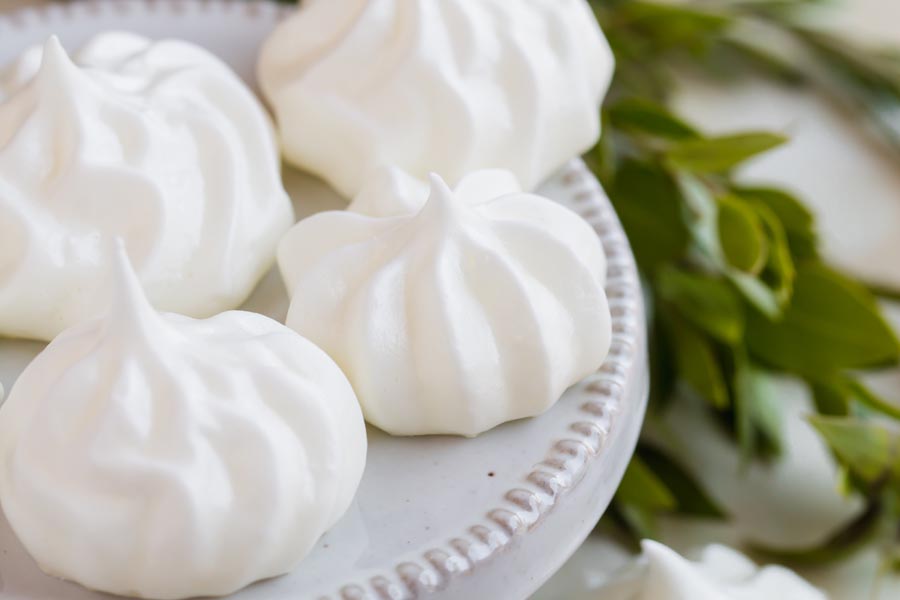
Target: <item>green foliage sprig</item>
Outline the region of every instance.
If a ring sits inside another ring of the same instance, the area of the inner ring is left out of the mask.
[[[820,255],[813,216],[801,201],[785,190],[743,185],[733,177],[734,170],[746,161],[787,141],[781,135],[760,131],[710,138],[667,107],[676,72],[690,70],[733,79],[758,74],[787,84],[812,86],[826,97],[865,116],[881,140],[900,152],[900,59],[893,55],[865,50],[803,25],[804,12],[821,3],[814,0],[698,1],[674,4],[632,0],[597,0],[591,3],[617,58],[617,71],[603,111],[604,136],[585,159],[606,188],[627,232],[650,296],[651,418],[692,396],[701,400],[731,434],[746,460],[775,460],[783,444],[781,403],[773,378],[787,374],[804,381],[812,392],[817,412],[810,420],[843,468],[841,485],[865,498],[866,507],[860,516],[820,546],[786,552],[758,548],[786,561],[819,561],[837,557],[880,533],[895,557],[900,516],[900,408],[871,391],[858,376],[859,371],[897,364],[900,346],[868,287],[828,266]],[[655,517],[664,512],[720,518],[724,514],[692,477],[689,466],[679,465],[662,446],[642,442],[619,490],[611,515],[634,539],[655,536]]]

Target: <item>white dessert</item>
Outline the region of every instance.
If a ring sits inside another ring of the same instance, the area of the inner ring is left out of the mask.
[[[71,61],[55,37],[27,52],[0,79],[0,156],[0,335],[50,340],[66,327],[96,315],[95,289],[102,286],[109,259],[102,240],[121,235],[148,295],[155,307],[200,318],[240,305],[273,262],[277,241],[293,222],[292,207],[281,183],[278,150],[269,118],[251,92],[226,65],[200,47],[180,41],[153,42],[132,34],[110,33],[98,35]]]
[[[405,215],[417,212],[423,207],[429,197],[429,187],[427,182],[413,177],[398,167],[389,166],[377,168],[365,178],[362,188],[348,206],[348,210],[370,216],[383,217]],[[474,204],[494,199],[506,194],[522,192],[521,186],[513,173],[503,169],[484,169],[464,175],[453,188],[454,195],[468,202]]]
[[[378,219],[345,211],[320,213],[298,223],[281,241],[277,259],[292,299],[287,324],[323,348],[340,365],[354,386],[368,421],[394,435],[446,433],[473,436],[506,421],[539,414],[556,402],[566,388],[598,368],[607,354],[611,333],[610,315],[604,289],[606,261],[600,242],[591,227],[573,212],[549,200],[531,194],[509,194],[488,202],[474,203],[455,197],[439,177],[432,175],[430,199],[417,214]]]
[[[107,315],[63,331],[23,372],[0,410],[0,501],[14,532],[44,571],[104,592],[162,599],[228,594],[252,582],[290,571],[349,507],[364,469],[367,432],[352,387],[336,364],[319,348],[279,323],[255,313],[231,311],[206,320],[156,312],[146,300],[122,250],[115,267],[117,294]]]
[[[510,169],[529,191],[570,159],[592,147],[599,136],[599,107],[613,73],[613,56],[586,0],[308,0],[277,28],[263,47],[257,73],[263,90],[275,110],[287,160],[322,177],[347,198],[359,193],[364,177],[374,166],[397,165],[421,180],[432,170],[455,182],[468,172],[485,168]]]
[[[606,600],[826,600],[826,595],[788,569],[775,565],[759,568],[749,559],[736,551],[721,545],[707,546],[699,562],[688,561],[671,549],[657,542],[646,540],[642,543],[643,555],[639,564],[597,589],[596,597]]]

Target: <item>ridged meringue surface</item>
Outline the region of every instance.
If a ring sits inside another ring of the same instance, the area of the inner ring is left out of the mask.
[[[643,555],[639,565],[619,579],[613,576],[610,582],[596,590],[595,597],[607,600],[826,600],[826,595],[787,568],[776,565],[759,567],[745,556],[727,546],[711,545],[705,548],[700,561],[689,561],[668,547],[651,540],[642,541]]]
[[[458,181],[466,172],[486,168],[511,169],[529,191],[573,157],[589,149],[599,137],[599,106],[614,71],[612,54],[586,0],[308,0],[271,35],[262,50],[258,66],[260,85],[276,112],[286,159],[320,176],[346,197],[356,196],[368,171],[380,165],[397,165],[422,180],[433,170],[451,181]]]
[[[432,176],[430,198],[417,214],[376,219],[346,211],[321,213],[297,223],[279,245],[278,262],[292,299],[286,324],[319,345],[341,366],[355,388],[367,420],[389,433],[403,435],[446,433],[473,436],[506,421],[539,414],[556,402],[565,389],[600,366],[608,350],[611,333],[610,314],[604,290],[606,260],[598,239],[591,227],[571,211],[544,198],[528,194],[510,194],[483,203],[470,203],[454,196],[439,177]]]
[[[367,216],[383,217],[405,215],[417,212],[422,208],[428,199],[429,189],[427,182],[413,177],[396,166],[378,167],[365,178],[362,188],[346,209]],[[503,169],[484,169],[464,175],[453,188],[454,195],[468,203],[475,204],[494,199],[506,194],[522,192],[521,186],[513,173]]]
[[[54,37],[41,48],[31,49],[0,78],[0,104],[0,335],[49,340],[64,328],[96,315],[95,289],[104,281],[104,238],[121,236],[150,299],[157,308],[202,318],[240,305],[273,262],[277,241],[293,222],[292,206],[280,180],[280,163],[272,126],[261,104],[229,68],[202,48],[179,40],[154,42],[128,33],[103,33],[88,43],[73,62]]]
[[[277,322],[255,313],[230,311],[206,320],[155,312],[145,299],[122,251],[117,264],[117,296],[107,315],[77,325],[60,334],[23,372],[0,410],[0,502],[16,535],[45,572],[109,593],[163,599],[226,594],[257,580],[290,571],[349,507],[363,472],[366,453],[366,431],[353,389],[336,364],[318,347]]]

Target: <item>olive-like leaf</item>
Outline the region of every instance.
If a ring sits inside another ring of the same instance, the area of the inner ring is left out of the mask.
[[[837,383],[833,378],[829,379],[817,378],[808,381],[816,409],[820,414],[830,416],[847,416],[849,413],[849,405],[850,399],[845,388]]]
[[[775,367],[802,375],[814,377],[851,368],[863,368],[895,363],[900,357],[900,346],[890,326],[886,323],[873,298],[864,287],[819,263],[805,263],[798,268],[791,305],[780,320],[776,321],[750,313],[745,341],[754,358]]]
[[[681,218],[681,202],[678,190],[668,174],[655,165],[626,159],[618,170],[609,194],[629,238],[639,266],[646,272],[651,272],[660,265],[682,255],[687,245],[688,235]]]
[[[856,477],[869,484],[876,485],[889,481],[895,485],[900,484],[900,429],[884,422],[873,420],[865,420],[853,417],[839,417],[815,415],[809,417],[810,423],[818,430],[837,457]]]
[[[774,212],[764,205],[757,205],[755,210],[760,220],[767,241],[768,253],[767,259],[759,278],[771,292],[772,297],[777,305],[779,314],[787,305],[791,298],[796,270],[789,243],[783,225]]]
[[[630,98],[618,102],[607,109],[612,126],[634,133],[671,140],[680,140],[700,137],[698,132],[691,126],[673,115],[664,107],[656,103],[642,99]]]
[[[817,258],[818,237],[814,227],[814,218],[811,212],[794,196],[782,190],[762,187],[747,187],[737,186],[732,188],[732,193],[741,198],[758,206],[763,206],[773,213],[784,229],[788,240],[791,254],[799,258]]]
[[[784,241],[779,229],[768,222],[768,214],[759,213],[759,221],[770,245],[766,262],[765,280],[756,275],[742,271],[729,263],[722,246],[718,222],[719,205],[710,190],[701,177],[684,170],[678,170],[674,175],[684,202],[684,220],[699,255],[704,258],[707,264],[727,277],[748,301],[762,313],[773,319],[780,316],[790,296],[790,284],[793,278],[793,267]],[[775,277],[780,272],[783,277]]]
[[[634,456],[628,466],[617,491],[617,501],[625,505],[654,510],[673,510],[677,505],[677,501],[668,488],[646,464],[639,457]]]
[[[707,173],[727,171],[750,158],[784,144],[788,139],[781,135],[765,132],[751,132],[712,138],[689,140],[673,145],[666,153],[667,160],[677,167],[694,172]]]
[[[661,270],[656,280],[657,291],[662,298],[672,304],[680,314],[698,328],[726,344],[735,345],[743,338],[745,321],[745,312],[738,296],[728,282],[722,279],[669,267]]]
[[[764,442],[768,448],[776,453],[780,453],[782,446],[784,416],[777,387],[772,375],[751,365],[743,359],[738,362],[735,372],[735,408],[737,416],[739,443],[745,459],[751,458],[760,447],[760,442]]]
[[[629,26],[647,32],[652,32],[653,37],[662,45],[670,45],[688,42],[706,34],[721,32],[733,23],[733,18],[729,15],[691,6],[649,1],[635,1],[622,4],[619,17]]]
[[[723,409],[728,407],[730,403],[726,382],[713,345],[689,324],[676,317],[667,319],[666,323],[672,332],[672,343],[675,350],[679,379],[693,391],[716,408]]]
[[[768,258],[768,242],[760,218],[753,208],[736,197],[722,196],[718,200],[717,228],[720,246],[727,263],[740,271],[756,275],[762,270]]]
[[[822,414],[834,416],[845,416],[851,414],[877,413],[900,421],[900,405],[880,396],[855,377],[841,374],[828,374],[811,380],[811,386],[818,411]]]

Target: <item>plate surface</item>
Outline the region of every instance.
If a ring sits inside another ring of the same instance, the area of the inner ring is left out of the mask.
[[[570,389],[551,410],[537,418],[506,424],[472,440],[449,437],[394,438],[369,427],[370,448],[366,471],[355,502],[344,518],[320,540],[313,552],[293,573],[250,586],[233,597],[243,600],[297,598],[525,598],[550,576],[585,538],[609,502],[633,450],[643,416],[647,394],[646,349],[642,299],[631,251],[613,210],[593,176],[576,159],[543,185],[540,192],[578,212],[596,228],[609,259],[607,291],[613,315],[614,336],[610,356],[599,372]],[[0,66],[15,58],[23,49],[56,33],[67,48],[76,49],[92,35],[107,29],[128,29],[154,38],[181,37],[211,49],[251,83],[258,46],[288,9],[266,2],[237,2],[225,0],[89,0],[65,5],[49,5],[0,16]],[[11,600],[84,600],[108,597],[43,575],[18,542],[4,518],[0,520],[0,597]],[[347,204],[317,179],[288,168],[283,175],[299,217],[327,209],[342,208]],[[43,344],[0,339],[0,379],[7,390]],[[288,303],[279,277],[272,271],[244,307],[282,320]]]

